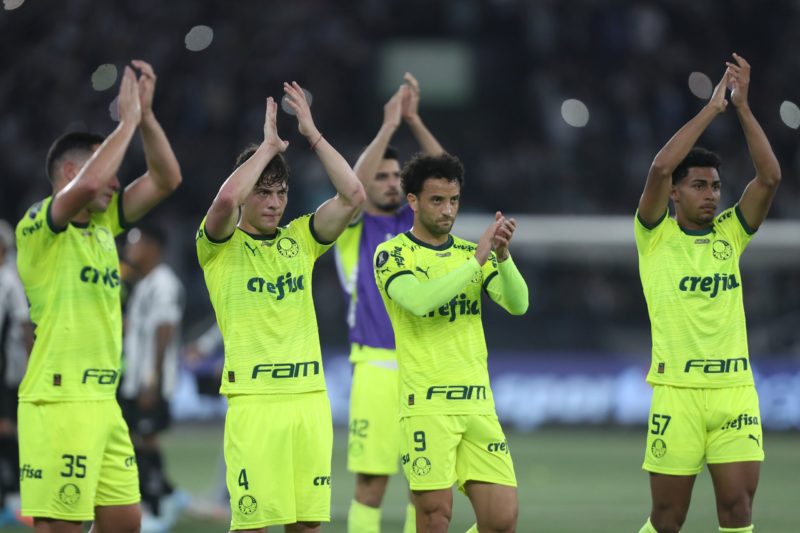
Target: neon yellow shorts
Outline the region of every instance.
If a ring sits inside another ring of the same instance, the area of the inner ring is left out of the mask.
[[[56,403],[41,403],[21,402],[18,407],[22,513],[26,516],[76,521],[93,520],[95,506],[135,505],[140,499],[137,467],[128,429],[115,399]]]
[[[660,385],[654,387],[643,470],[651,472],[674,475],[694,475],[702,471],[703,461],[710,464],[753,461],[763,461],[764,457],[762,432],[758,399],[755,387],[751,385],[718,389],[682,388]]]
[[[477,481],[517,487],[517,483],[509,448],[498,418],[494,415],[422,415],[401,418],[402,444],[402,462],[411,490],[434,490],[450,488],[455,482],[463,492],[466,481]]]
[[[333,432],[330,406],[326,390],[300,394],[246,395],[230,397],[225,423],[224,452],[227,469],[226,480],[231,499],[231,530],[253,529],[282,524],[330,521],[331,475]]]
[[[350,400],[348,455],[348,470],[352,472],[377,475],[388,475],[397,473],[401,439],[400,434],[398,384],[399,377],[396,361],[364,361],[354,363]]]

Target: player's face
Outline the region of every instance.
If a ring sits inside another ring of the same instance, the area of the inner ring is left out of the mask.
[[[243,215],[244,222],[251,228],[261,234],[272,234],[278,226],[286,206],[288,198],[288,186],[286,182],[274,184],[257,186],[248,196],[244,204]]]
[[[718,171],[712,167],[690,167],[687,176],[682,179],[672,188],[671,197],[681,218],[700,226],[707,226],[713,221],[720,199],[721,183]]]
[[[395,159],[383,159],[380,165],[374,179],[369,181],[366,185],[365,190],[369,204],[379,211],[390,213],[395,211],[400,207],[402,199],[402,194],[399,162]]]
[[[408,198],[415,212],[415,226],[418,221],[432,236],[443,236],[450,233],[459,208],[460,196],[460,186],[458,182],[440,178],[429,178],[424,181],[422,189],[418,197],[409,193]]]

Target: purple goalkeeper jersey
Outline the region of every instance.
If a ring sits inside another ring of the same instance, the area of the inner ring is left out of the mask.
[[[393,215],[373,215],[363,212],[361,220],[346,229],[336,242],[336,259],[341,282],[349,305],[347,318],[350,342],[374,348],[395,349],[395,344],[393,330],[375,281],[372,263],[376,247],[383,242],[412,228],[414,216],[412,209],[406,204]]]

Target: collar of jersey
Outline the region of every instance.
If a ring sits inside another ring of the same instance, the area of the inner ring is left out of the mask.
[[[692,236],[701,236],[709,234],[713,231],[713,225],[703,229],[694,230],[686,229],[678,225],[680,229],[684,234]]]
[[[248,232],[237,226],[236,230],[237,229],[243,232],[251,238],[255,240],[271,240],[275,239],[280,232],[278,228],[274,233],[270,235],[264,234],[253,234]]]
[[[445,250],[452,246],[454,241],[452,235],[448,234],[448,238],[446,242],[440,245],[436,246],[426,243],[420,240],[413,235],[410,231],[405,232],[406,237],[410,239],[414,243],[426,248],[439,251]]]

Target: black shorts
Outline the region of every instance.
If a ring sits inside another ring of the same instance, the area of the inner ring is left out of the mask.
[[[141,409],[137,399],[128,399],[120,398],[119,401],[122,411],[123,417],[128,425],[131,434],[146,436],[154,435],[164,431],[170,427],[171,420],[168,403],[163,397],[159,397],[157,403],[151,408],[145,410]]]

